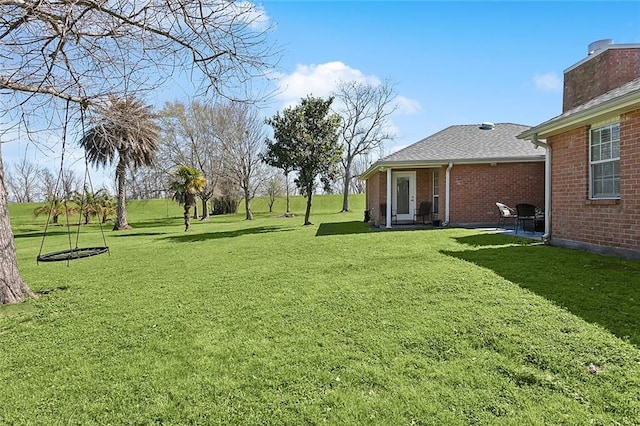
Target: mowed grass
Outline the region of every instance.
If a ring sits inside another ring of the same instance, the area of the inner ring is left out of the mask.
[[[135,229],[124,232],[105,231],[111,253],[67,263],[36,264],[45,219],[31,217],[32,205],[10,205],[21,273],[32,289],[44,295],[19,305],[0,307],[0,424],[86,425],[95,424],[319,424],[442,425],[491,424],[640,424],[640,263],[541,245],[532,241],[466,229],[441,229],[402,231],[371,231],[362,221],[362,196],[352,198],[353,213],[339,213],[340,197],[314,197],[313,226],[303,227],[304,200],[294,198],[295,218],[277,217],[285,208],[281,199],[269,214],[263,199],[254,201],[255,221],[244,221],[244,215],[216,216],[207,222],[194,221],[192,231],[184,233],[179,205],[161,200],[129,203],[129,221]],[[66,248],[66,228],[59,226],[44,239],[49,251]],[[100,244],[100,229],[93,225],[81,228],[80,246]]]

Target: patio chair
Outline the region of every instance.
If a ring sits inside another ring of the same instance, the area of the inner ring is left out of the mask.
[[[500,202],[495,202],[496,205],[499,211],[499,220],[496,228],[501,228],[505,226],[505,222],[511,218],[514,222],[514,229],[517,233],[517,222],[518,216],[516,210],[515,210]]]
[[[524,203],[516,204],[517,217],[516,234],[518,229],[518,224],[520,224],[522,229],[525,231],[535,232],[536,214],[536,206],[529,204]],[[530,229],[528,229],[527,224],[530,223]]]
[[[414,215],[414,223],[416,222],[418,217],[422,217],[422,224],[426,224],[427,223],[427,219],[431,220],[432,208],[432,203],[430,202],[421,202],[418,210]]]

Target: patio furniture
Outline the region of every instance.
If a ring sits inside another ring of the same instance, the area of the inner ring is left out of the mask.
[[[507,220],[513,220],[514,230],[518,231],[517,230],[517,221],[518,217],[517,213],[515,209],[511,208],[504,204],[496,201],[496,205],[499,211],[499,218],[498,222],[497,227],[498,228],[504,227]]]
[[[536,215],[535,224],[535,232],[544,232],[545,230],[545,213],[544,209],[540,208],[536,208],[536,210],[535,217]]]
[[[525,203],[521,203],[516,205],[517,217],[516,234],[518,229],[518,223],[524,231],[535,232],[536,214],[536,206],[529,204]]]
[[[422,224],[426,224],[428,220],[426,219],[431,220],[432,208],[432,203],[430,202],[421,202],[418,210],[414,215],[414,223],[417,221],[418,217],[422,217]]]

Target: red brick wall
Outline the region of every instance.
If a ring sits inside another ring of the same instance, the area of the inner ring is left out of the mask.
[[[385,202],[386,192],[386,172],[378,172],[368,179],[366,181],[366,209],[370,211],[370,220],[377,225],[380,224],[380,217],[384,215],[380,215],[380,204]]]
[[[451,171],[451,179],[450,224],[492,224],[498,221],[498,212],[495,202],[502,202],[513,208],[519,203],[528,203],[544,208],[544,162],[532,163],[505,163],[492,166],[488,164],[460,165],[454,165]],[[445,177],[444,170],[441,176],[441,181],[444,186]],[[444,202],[444,187],[441,193],[442,202]],[[444,219],[444,203],[441,215]]]
[[[640,109],[620,116],[620,155],[621,191],[620,200],[589,200],[589,127],[582,127],[547,139],[552,146],[552,238],[598,246],[640,251]]]
[[[415,208],[418,209],[420,203],[425,201],[432,202],[433,198],[432,184],[433,182],[433,169],[416,169],[416,193]],[[432,209],[433,212],[433,206]]]
[[[640,48],[613,48],[591,58],[565,73],[564,78],[563,112],[569,110],[636,78],[640,77]]]
[[[451,225],[462,224],[492,224],[497,222],[498,212],[495,203],[499,201],[513,207],[518,203],[528,203],[544,207],[544,162],[533,163],[507,163],[494,166],[487,164],[463,165],[454,165],[451,171],[451,182],[450,221]],[[386,172],[379,172],[367,180],[367,209],[371,209],[371,217],[377,225],[381,223],[379,212],[380,204],[386,202]],[[432,174],[434,169],[416,169],[416,196],[415,205],[417,206],[423,201],[432,201]],[[446,180],[446,165],[439,168],[439,212],[438,219],[445,220]]]

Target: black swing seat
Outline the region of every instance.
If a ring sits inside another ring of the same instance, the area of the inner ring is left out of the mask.
[[[45,262],[66,261],[89,257],[105,253],[109,251],[109,247],[103,246],[105,247],[92,247],[68,249],[49,253],[38,255],[37,260],[39,262]]]

